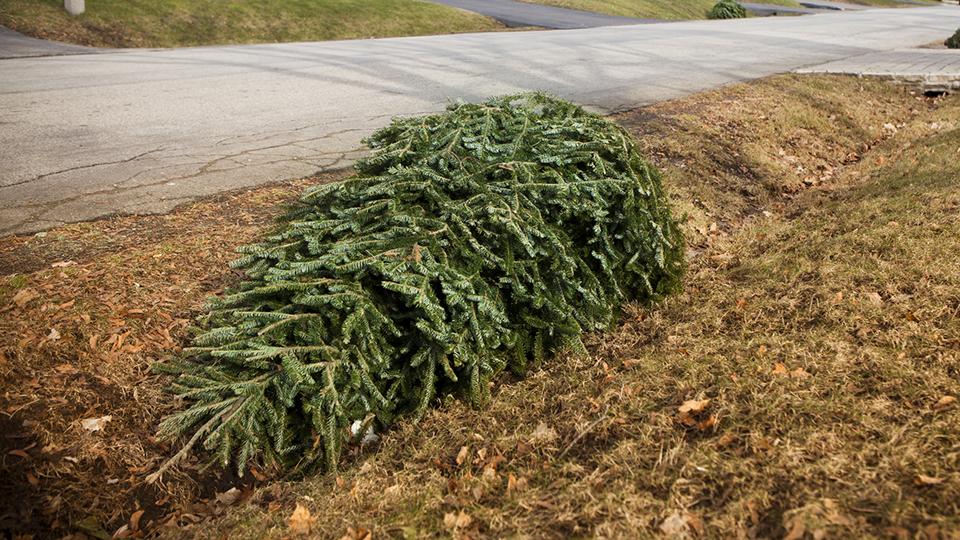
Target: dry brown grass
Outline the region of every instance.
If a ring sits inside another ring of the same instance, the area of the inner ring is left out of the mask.
[[[644,125],[643,141],[661,156],[676,198],[691,206],[694,259],[686,292],[654,310],[633,306],[618,330],[592,338],[590,358],[560,357],[526,379],[502,386],[488,410],[476,411],[453,399],[417,425],[406,423],[387,435],[375,451],[359,451],[338,476],[270,486],[253,497],[254,503],[196,532],[203,537],[228,529],[233,537],[280,537],[290,532],[285,520],[296,501],[312,510],[319,538],[370,531],[376,536],[535,537],[832,537],[955,538],[960,532],[960,413],[947,396],[960,397],[960,219],[960,159],[960,103],[955,99],[932,106],[898,89],[852,79],[800,79],[786,76],[642,110],[640,119],[621,118],[627,125]],[[698,233],[699,223],[712,219],[723,224]],[[769,122],[749,121],[761,113]]]
[[[675,200],[689,215],[691,269],[685,293],[652,310],[631,305],[620,328],[591,338],[590,358],[559,357],[522,380],[501,385],[490,407],[478,412],[451,398],[417,425],[403,421],[374,448],[351,450],[339,476],[268,484],[241,496],[245,503],[228,510],[209,498],[241,480],[200,476],[188,468],[163,491],[145,490],[140,481],[170,450],[149,440],[159,416],[170,407],[145,365],[176,350],[202,299],[236,277],[223,268],[233,247],[261,233],[277,205],[302,185],[274,187],[196,205],[166,217],[130,218],[71,226],[39,237],[0,240],[0,267],[12,270],[0,295],[0,372],[4,451],[26,448],[27,459],[8,453],[3,464],[12,481],[1,495],[38,526],[58,525],[65,532],[88,515],[112,533],[141,506],[140,528],[170,522],[170,536],[280,537],[290,533],[286,521],[297,502],[312,511],[321,538],[373,530],[376,536],[551,537],[581,536],[644,537],[661,535],[776,537],[792,532],[836,536],[952,537],[960,527],[960,411],[944,397],[960,397],[960,184],[960,103],[956,98],[934,103],[882,83],[830,77],[778,77],[667,103],[620,116],[664,169]],[[89,434],[79,427],[80,419],[113,414],[104,432]],[[33,288],[40,296],[18,307],[13,295]]]
[[[143,473],[153,470],[169,449],[152,440],[159,417],[174,406],[162,390],[162,381],[147,371],[150,363],[178,351],[205,298],[237,277],[226,268],[236,246],[253,239],[269,225],[279,206],[308,184],[340,177],[331,175],[215,198],[164,216],[126,217],[68,226],[36,236],[0,239],[0,266],[7,275],[0,284],[0,409],[2,466],[10,481],[0,482],[0,529],[65,530],[89,515],[114,530],[139,508],[147,510],[143,524],[168,514],[163,499],[176,506],[219,487],[218,482],[186,470],[204,486],[183,473],[168,494],[142,484]],[[111,415],[103,431],[91,433],[81,427],[81,420]]]

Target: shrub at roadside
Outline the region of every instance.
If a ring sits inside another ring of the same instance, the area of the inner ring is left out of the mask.
[[[954,49],[960,49],[960,29],[958,29],[953,35],[945,41],[945,45],[949,48]]]
[[[526,363],[562,346],[581,346],[580,333],[609,327],[626,300],[653,301],[677,289],[682,271],[682,239],[663,195],[659,173],[642,159],[628,133],[608,120],[546,95],[528,94],[490,100],[482,104],[452,106],[446,114],[396,121],[370,138],[373,155],[357,164],[357,175],[347,181],[310,189],[266,241],[240,249],[246,255],[233,265],[244,270],[249,280],[213,303],[201,334],[185,360],[157,366],[177,376],[172,388],[188,408],[162,421],[161,433],[169,438],[192,435],[167,468],[198,444],[215,453],[218,463],[244,465],[253,458],[284,468],[335,467],[351,423],[386,425],[402,413],[422,413],[439,394],[460,393],[478,407],[488,398],[491,377],[506,368],[522,373]]]
[[[719,0],[711,9],[707,15],[708,19],[728,19],[747,18],[747,11],[735,0]]]

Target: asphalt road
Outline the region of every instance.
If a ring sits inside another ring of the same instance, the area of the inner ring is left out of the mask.
[[[871,52],[918,45],[947,37],[960,25],[960,7],[878,10],[793,17],[609,27],[578,30],[494,33],[336,42],[109,52],[100,54],[0,60],[0,233],[24,233],[116,213],[157,213],[202,196],[344,166],[360,154],[360,139],[396,116],[438,111],[451,99],[478,100],[491,95],[534,89],[546,90],[605,111],[621,110],[737,81]]]

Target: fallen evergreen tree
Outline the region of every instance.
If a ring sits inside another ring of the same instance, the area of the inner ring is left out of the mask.
[[[747,11],[740,3],[735,0],[719,0],[711,9],[707,15],[708,19],[720,20],[725,19],[747,18]]]
[[[953,35],[944,42],[944,44],[947,48],[954,49],[960,49],[960,29],[958,29]]]
[[[506,367],[521,373],[527,364],[562,346],[582,347],[581,333],[609,327],[625,300],[653,301],[677,289],[682,271],[682,240],[665,200],[658,172],[643,160],[630,137],[620,126],[571,104],[539,93],[452,106],[445,114],[396,121],[370,138],[372,155],[356,164],[356,175],[347,181],[310,188],[265,241],[239,249],[244,256],[232,265],[246,272],[247,281],[212,303],[201,334],[182,360],[157,367],[176,376],[171,390],[185,402],[186,409],[163,420],[160,434],[170,439],[191,436],[183,447],[152,479],[199,444],[225,466],[234,461],[242,469],[251,458],[285,468],[335,467],[351,425],[358,421],[389,425],[400,413],[422,414],[438,395],[457,392],[479,407],[488,397],[490,379]]]

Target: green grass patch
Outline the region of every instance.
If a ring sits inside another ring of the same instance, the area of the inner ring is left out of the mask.
[[[61,0],[4,0],[0,5],[0,24],[31,36],[85,45],[109,47],[171,47],[225,44],[286,42],[422,35],[493,30],[503,27],[488,17],[418,0],[92,0],[87,2],[85,15],[73,17],[65,13]]]

